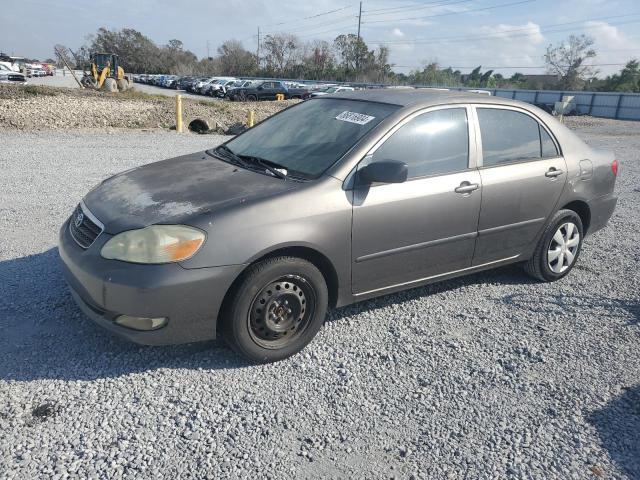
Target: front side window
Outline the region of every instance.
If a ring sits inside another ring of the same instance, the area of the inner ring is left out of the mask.
[[[477,111],[481,134],[483,155],[483,166],[493,166],[508,163],[554,157],[559,154],[551,138],[535,119],[524,113],[512,110],[491,108],[478,108]]]
[[[373,153],[372,162],[388,160],[402,161],[408,165],[408,178],[412,178],[456,172],[468,169],[469,147],[469,138],[466,108],[451,108],[424,113],[414,118],[404,125],[389,138]]]
[[[300,103],[262,122],[230,141],[225,145],[237,155],[257,157],[277,163],[297,175],[312,178],[316,178],[343,156],[366,134],[388,116],[399,109],[398,105],[342,99],[320,98]]]

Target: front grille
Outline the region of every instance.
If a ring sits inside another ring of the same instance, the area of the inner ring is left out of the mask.
[[[21,75],[9,74],[8,76],[8,80],[11,81],[18,81],[23,82],[25,81],[25,77]]]
[[[83,208],[81,204],[79,204],[74,211],[69,221],[69,226],[71,235],[78,245],[85,249],[89,247],[96,239],[99,236],[103,229],[102,225],[99,225],[90,218],[88,213]]]

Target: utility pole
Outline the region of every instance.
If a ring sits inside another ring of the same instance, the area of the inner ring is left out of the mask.
[[[362,1],[360,1],[359,4],[358,26],[358,31],[357,35],[359,41],[360,39],[361,24],[362,6]]]
[[[356,70],[356,77],[357,77],[359,70],[359,62],[360,58],[359,51],[361,37],[360,33],[361,29],[361,25],[362,5],[362,1],[360,1],[359,4],[358,25],[357,37]]]
[[[258,71],[260,68],[260,28],[258,25],[257,34],[257,54],[256,52],[257,65]]]

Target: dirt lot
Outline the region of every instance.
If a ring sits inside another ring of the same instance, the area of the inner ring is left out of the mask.
[[[173,347],[140,347],[110,336],[81,314],[64,285],[57,253],[57,231],[82,196],[100,180],[119,171],[170,156],[201,150],[224,140],[220,137],[157,131],[104,132],[0,131],[0,435],[0,478],[275,478],[469,478],[640,479],[640,124],[577,117],[567,121],[591,145],[616,150],[621,166],[617,187],[621,200],[608,228],[587,239],[577,267],[566,279],[552,284],[535,283],[515,267],[504,268],[372,300],[331,312],[320,334],[302,354],[274,365],[251,366],[219,342]]]
[[[175,127],[175,99],[161,95],[152,95],[138,91],[110,94],[89,90],[30,85],[25,87],[8,85],[0,85],[0,130],[38,130],[114,128],[129,128],[140,129],[161,128],[166,129]],[[217,123],[219,131],[225,130],[234,123],[246,121],[246,115],[249,110],[254,110],[257,122],[298,101],[268,102],[247,102],[239,103],[224,101],[211,101],[203,98],[202,100],[183,99],[184,122],[187,126],[191,120],[198,118],[208,119],[213,128]]]

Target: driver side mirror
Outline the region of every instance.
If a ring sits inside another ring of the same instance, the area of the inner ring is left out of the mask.
[[[395,160],[382,160],[382,161],[371,163],[363,167],[357,174],[361,184],[384,183],[402,183],[406,181],[408,176],[408,167],[406,163]]]

